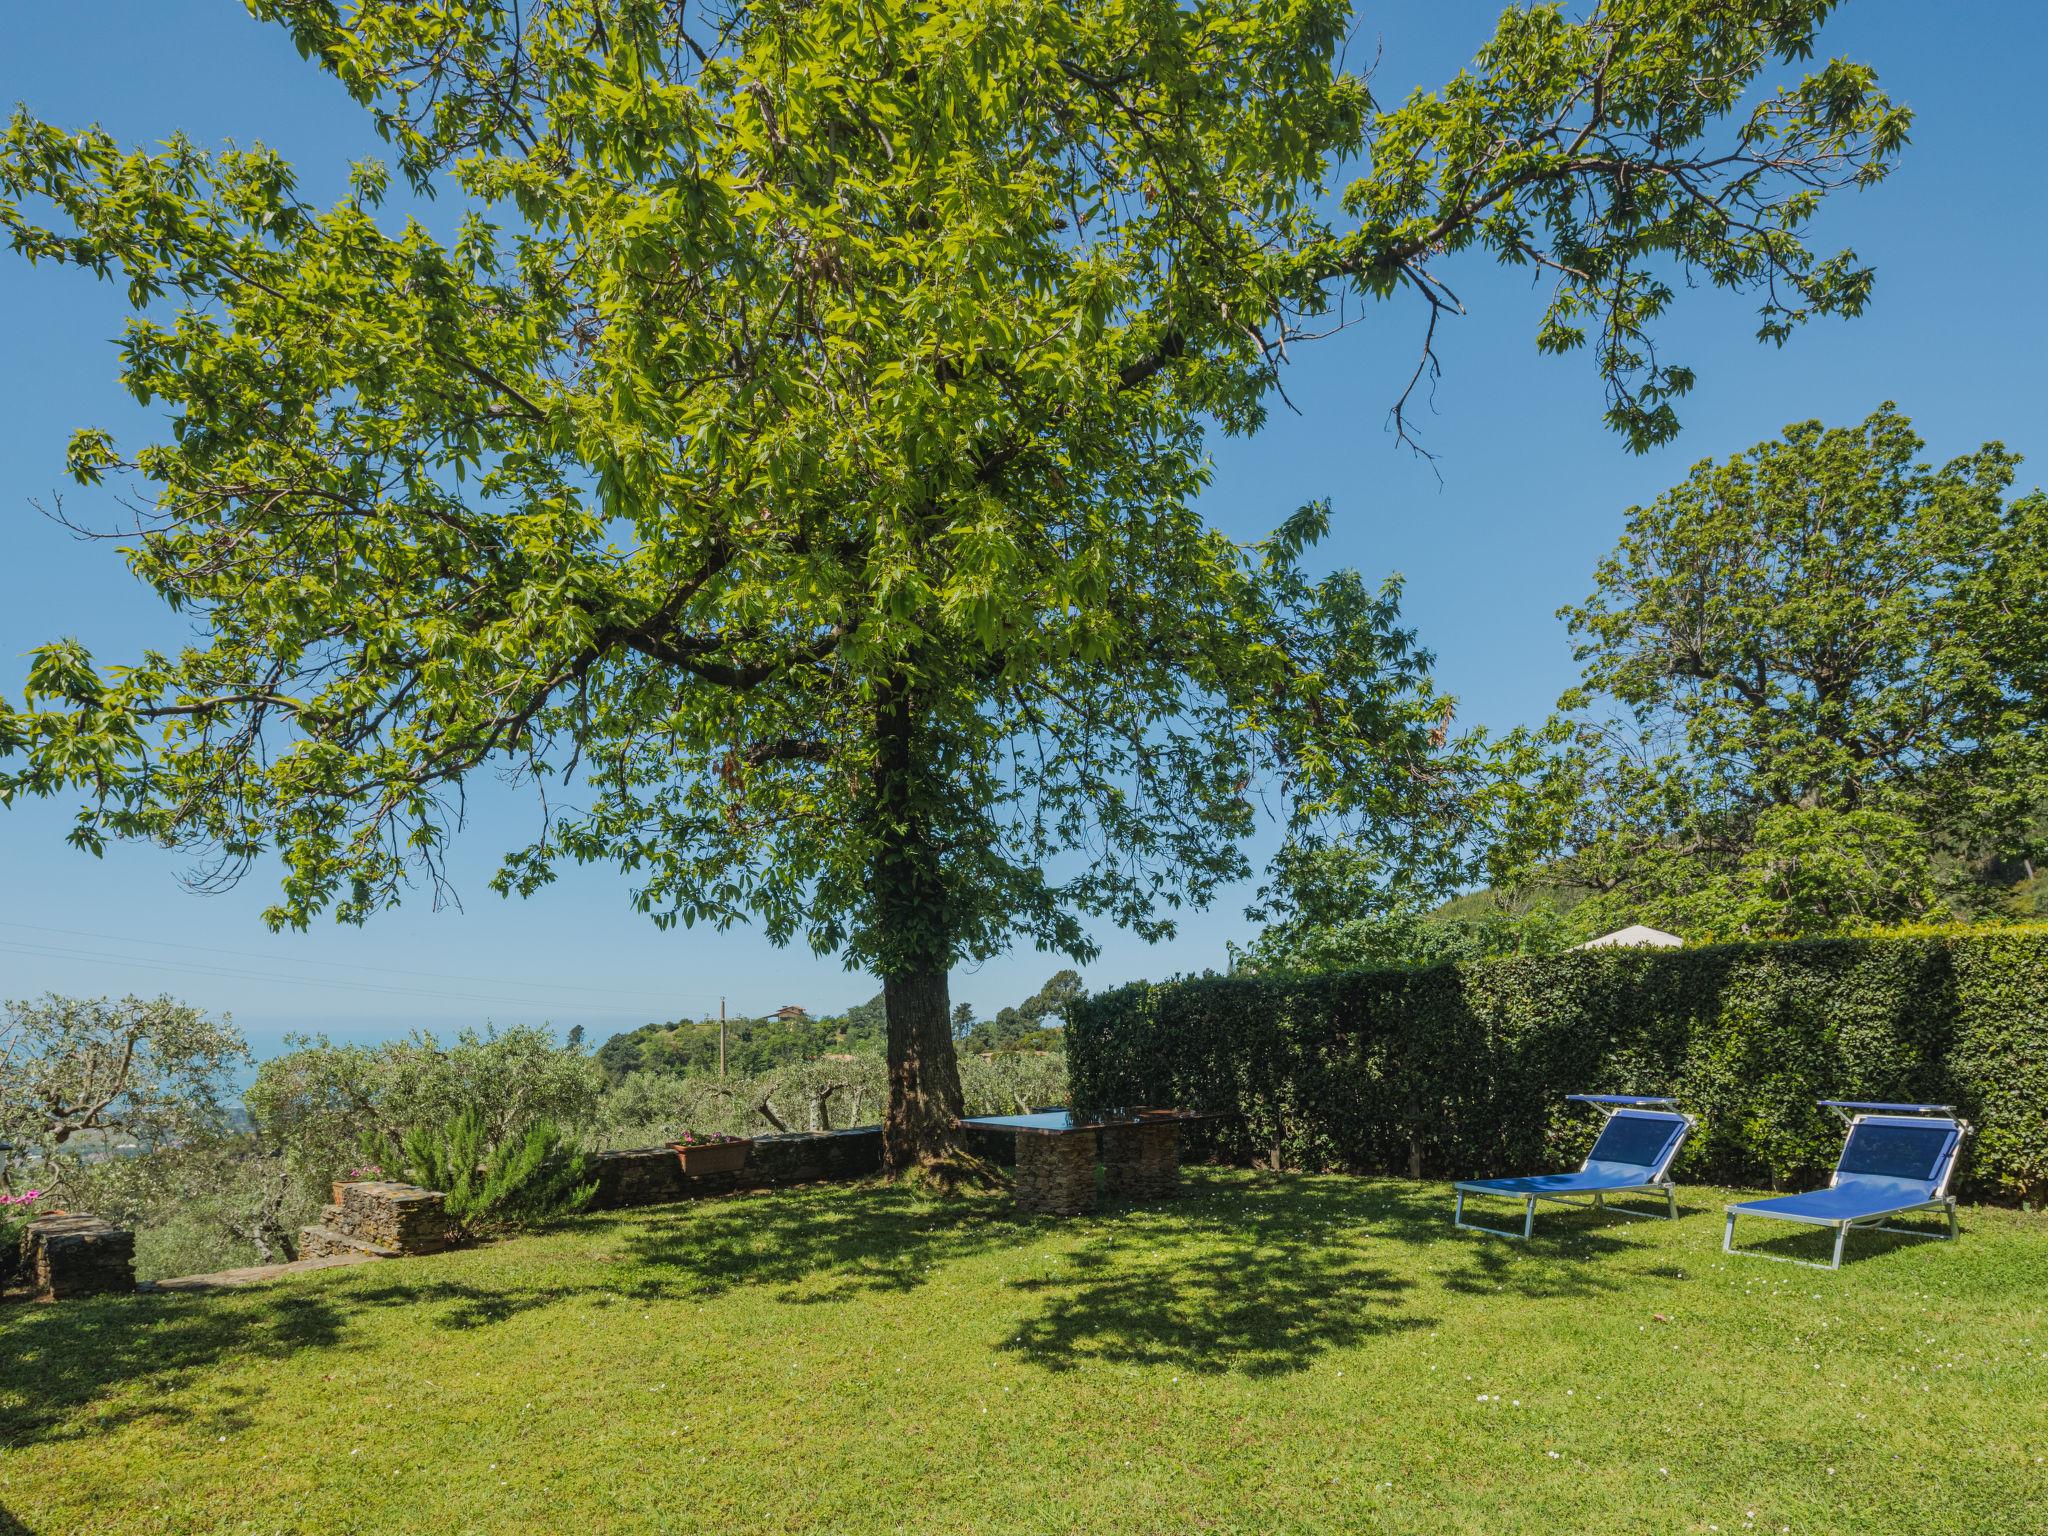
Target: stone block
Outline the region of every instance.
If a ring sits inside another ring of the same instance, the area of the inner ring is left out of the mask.
[[[1111,1198],[1132,1201],[1160,1201],[1174,1198],[1179,1194],[1180,1127],[1173,1123],[1107,1126],[1101,1132],[1105,1195]]]
[[[1018,1133],[1014,1193],[1018,1211],[1061,1216],[1078,1215],[1095,1209],[1097,1198],[1095,1171],[1096,1135],[1092,1130],[1058,1133]]]
[[[427,1254],[447,1250],[455,1240],[452,1225],[444,1210],[445,1194],[389,1181],[364,1181],[343,1185],[339,1206],[329,1206],[323,1216],[323,1226],[360,1246],[394,1251],[406,1255]]]
[[[330,1225],[314,1225],[299,1229],[298,1250],[300,1261],[344,1257],[395,1258],[405,1256],[400,1250],[371,1243],[348,1235]]]
[[[34,1296],[41,1300],[58,1300],[91,1295],[134,1291],[134,1233],[85,1213],[46,1216],[30,1222],[22,1234],[22,1268]]]

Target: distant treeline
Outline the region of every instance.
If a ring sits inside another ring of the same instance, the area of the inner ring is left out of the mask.
[[[880,995],[841,1014],[815,1018],[732,1018],[725,1023],[727,1073],[751,1076],[832,1053],[879,1052],[887,1029]],[[718,1072],[721,1022],[713,1019],[653,1023],[610,1037],[595,1054],[608,1079],[616,1082],[630,1072],[643,1070],[676,1075]]]
[[[754,1075],[836,1054],[880,1054],[886,1039],[886,1019],[881,994],[838,1014],[813,1017],[730,1018],[724,1022],[726,1072],[730,1075]],[[1068,1007],[1082,994],[1081,978],[1074,970],[1061,970],[1021,1004],[1003,1007],[991,1020],[977,1020],[970,1005],[960,1004],[954,1012],[954,1033],[961,1052],[977,1054],[1064,1049],[1064,1030],[1052,1021],[1064,1021]],[[718,1073],[721,1025],[716,1018],[651,1023],[607,1039],[594,1054],[609,1081],[616,1083],[637,1070],[681,1076]]]

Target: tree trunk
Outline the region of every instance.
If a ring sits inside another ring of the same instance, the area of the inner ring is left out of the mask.
[[[877,754],[873,789],[875,849],[871,893],[887,1024],[888,1097],[883,1128],[884,1171],[894,1174],[965,1161],[965,1139],[956,1122],[965,1106],[952,1034],[947,975],[952,942],[944,871],[930,828],[930,810],[941,791],[930,779],[918,749],[916,704],[910,686],[901,682],[884,693],[877,711]]]
[[[966,1146],[956,1121],[965,1108],[952,1033],[947,975],[941,969],[884,977],[884,1001],[887,1020],[888,1100],[883,1129],[883,1156],[886,1171],[900,1173],[958,1156]]]

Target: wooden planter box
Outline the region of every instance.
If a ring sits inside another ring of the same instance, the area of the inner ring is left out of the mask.
[[[670,1144],[678,1154],[683,1175],[687,1177],[738,1172],[745,1166],[752,1144],[751,1140],[740,1140],[689,1146]]]

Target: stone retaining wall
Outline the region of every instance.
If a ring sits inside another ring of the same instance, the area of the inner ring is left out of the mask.
[[[30,1222],[22,1234],[21,1267],[35,1299],[50,1301],[134,1290],[134,1233],[87,1214],[67,1214],[42,1217]]]
[[[882,1162],[881,1127],[868,1126],[828,1132],[775,1134],[754,1138],[745,1168],[733,1173],[684,1176],[676,1152],[667,1146],[599,1152],[593,1160],[598,1187],[591,1209],[615,1209],[709,1197],[741,1190],[868,1178],[880,1171]],[[970,1129],[966,1138],[972,1154],[1006,1165],[1015,1161],[1017,1138],[1013,1135]]]
[[[612,1209],[693,1199],[748,1189],[864,1178],[881,1168],[881,1128],[863,1127],[831,1132],[755,1137],[745,1166],[737,1172],[684,1176],[677,1152],[668,1147],[608,1151],[595,1154],[594,1173],[599,1187],[591,1208]]]

